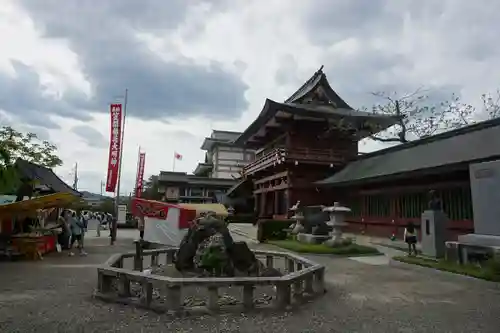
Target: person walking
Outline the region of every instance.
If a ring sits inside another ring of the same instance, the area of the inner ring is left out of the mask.
[[[416,246],[417,240],[417,236],[416,229],[413,223],[409,222],[404,231],[404,239],[405,241],[408,245],[408,254],[410,257],[413,253],[416,257],[417,253]]]
[[[85,237],[86,231],[87,233],[88,224],[88,220],[87,216],[80,212],[78,218],[82,225],[83,225],[82,234],[82,240],[81,238],[82,245],[82,249],[84,249]]]
[[[137,216],[138,222],[138,231],[139,229],[140,240],[143,241],[144,239],[144,233],[145,221],[143,216],[139,216],[138,218]]]
[[[72,236],[71,239],[69,256],[73,256],[75,254],[71,251],[76,241],[78,245],[79,254],[83,256],[87,254],[86,253],[83,249],[83,245],[82,236],[84,228],[84,226],[81,222],[77,217],[75,212],[71,213],[73,212],[68,211],[67,219],[70,221],[71,232]]]
[[[101,233],[102,223],[101,219],[101,215],[100,214],[96,214],[94,218],[97,220],[97,224],[96,231],[97,237],[100,237]]]

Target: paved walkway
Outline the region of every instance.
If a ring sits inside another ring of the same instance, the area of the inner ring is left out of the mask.
[[[109,238],[90,238],[86,239],[89,257],[68,257],[64,255],[50,255],[41,262],[0,263],[0,332],[65,332],[135,332],[297,332],[367,332],[371,333],[412,332],[486,332],[497,333],[500,326],[500,287],[496,284],[407,265],[400,266],[368,264],[359,259],[333,258],[326,256],[309,256],[313,259],[328,266],[325,277],[328,292],[324,297],[293,313],[226,315],[178,319],[119,305],[107,304],[92,300],[90,296],[96,284],[96,266],[102,263],[114,253],[128,251],[133,248],[131,239],[119,239],[115,247],[108,246]],[[251,244],[252,247],[266,248],[267,245]]]

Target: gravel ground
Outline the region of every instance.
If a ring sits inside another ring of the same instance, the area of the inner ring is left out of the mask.
[[[112,254],[133,249],[129,241],[120,242],[112,248],[107,245],[107,240],[95,239],[87,243],[89,257],[47,256],[43,262],[31,263],[0,263],[0,332],[65,332],[206,332],[368,332],[372,333],[405,332],[499,332],[500,322],[500,285],[411,266],[397,266],[369,265],[345,258],[313,257],[317,261],[327,265],[326,281],[329,291],[326,295],[296,311],[283,313],[236,314],[172,319],[167,316],[114,304],[108,304],[93,300],[90,296],[96,284],[96,266],[102,263]]]

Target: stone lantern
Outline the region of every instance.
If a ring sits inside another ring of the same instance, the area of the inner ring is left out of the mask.
[[[330,219],[326,224],[332,227],[332,233],[331,231],[332,238],[324,243],[327,245],[341,245],[345,243],[345,240],[342,238],[343,228],[348,225],[345,221],[345,215],[352,211],[349,208],[341,206],[339,202],[335,202],[333,206],[323,208],[323,212],[328,212]]]
[[[293,234],[297,234],[301,232],[304,228],[302,224],[304,217],[303,213],[301,209],[299,209],[300,203],[300,201],[296,201],[298,202],[288,210],[293,214],[290,218],[291,219],[295,221],[295,224],[292,229],[291,233]]]

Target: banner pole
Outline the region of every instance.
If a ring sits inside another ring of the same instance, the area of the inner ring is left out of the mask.
[[[117,225],[118,211],[120,192],[121,173],[122,167],[122,162],[124,142],[125,125],[126,121],[126,116],[128,97],[128,89],[125,89],[124,103],[123,106],[122,128],[119,158],[118,172],[117,183],[115,201],[115,216],[113,221],[110,244],[113,245],[115,244],[117,233]]]

